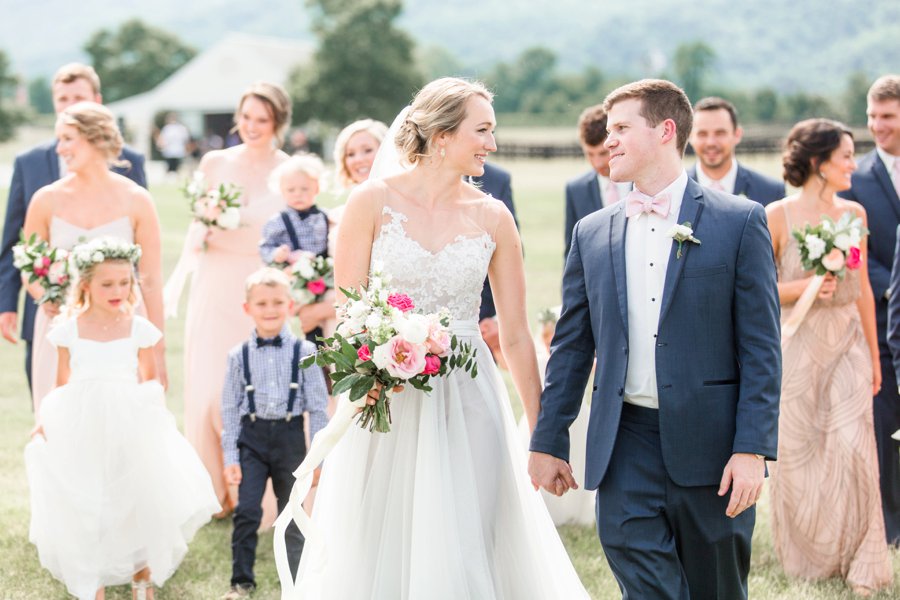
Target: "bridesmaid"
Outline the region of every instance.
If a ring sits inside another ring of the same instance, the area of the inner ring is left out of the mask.
[[[210,187],[230,182],[241,189],[241,226],[233,230],[207,229],[196,223],[192,224],[185,243],[193,246],[186,251],[196,251],[196,265],[192,277],[185,324],[184,373],[185,436],[195,448],[211,476],[224,515],[232,510],[236,501],[236,488],[230,492],[223,475],[221,404],[221,393],[228,351],[245,339],[254,325],[242,310],[245,295],[244,280],[260,266],[258,246],[263,224],[283,207],[283,200],[268,185],[270,173],[289,157],[280,150],[283,133],[291,121],[291,101],[281,86],[269,83],[255,83],[241,97],[234,118],[237,130],[243,143],[228,149],[208,152],[198,166]],[[205,252],[199,248],[204,238],[207,244]]]
[[[384,123],[371,119],[362,119],[347,125],[337,136],[333,155],[336,168],[337,187],[345,202],[351,190],[368,179],[373,162],[388,129]],[[324,335],[329,336],[333,333],[336,323],[333,297],[327,297],[324,301],[300,307],[298,314],[304,333],[308,333],[319,327],[323,329]],[[345,203],[328,210],[329,226],[329,255],[334,256],[337,229],[341,219]],[[329,403],[329,414],[333,413],[333,403]]]
[[[882,515],[871,398],[880,389],[881,377],[873,298],[866,265],[866,238],[859,245],[862,253],[859,270],[847,270],[843,281],[828,275],[809,313],[792,337],[783,340],[783,373],[777,463],[773,463],[772,494],[772,526],[777,554],[787,574],[810,579],[842,576],[857,594],[866,595],[891,583],[892,575]],[[820,223],[824,214],[836,221],[848,211],[866,221],[866,212],[859,204],[839,198],[836,193],[848,189],[855,166],[853,134],[843,125],[827,119],[811,119],[796,124],[786,140],[783,160],[785,179],[800,192],[766,207],[779,273],[779,292],[784,322],[812,277],[802,268],[798,246],[791,233],[793,227]]]
[[[138,308],[157,328],[163,331],[163,317],[160,226],[152,199],[147,191],[129,179],[110,171],[110,166],[126,166],[117,160],[124,143],[113,115],[105,106],[91,102],[80,102],[62,111],[56,122],[57,152],[66,167],[67,176],[37,191],[29,204],[24,226],[25,237],[35,233],[53,246],[70,249],[77,244],[96,237],[112,235],[140,245],[143,251],[138,267],[143,308]],[[44,303],[36,314],[32,367],[34,409],[37,416],[41,400],[56,384],[57,353],[46,337],[51,320],[59,311],[59,305]],[[164,358],[165,344],[161,339],[154,348],[160,382],[167,386],[167,372]],[[36,282],[27,286],[28,292],[37,300],[44,292]]]

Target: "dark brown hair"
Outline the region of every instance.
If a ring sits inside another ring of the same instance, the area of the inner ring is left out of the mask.
[[[701,111],[723,110],[727,111],[731,119],[732,124],[735,129],[738,127],[738,122],[737,111],[734,105],[730,102],[722,98],[713,96],[700,99],[694,106],[694,114]]]
[[[578,121],[578,130],[580,143],[590,146],[596,146],[602,144],[606,139],[608,134],[607,129],[607,124],[608,116],[601,103],[587,108],[580,115]]]
[[[678,151],[683,155],[691,130],[693,118],[693,111],[689,100],[684,91],[670,81],[656,79],[645,79],[619,87],[608,95],[602,105],[608,114],[614,104],[624,100],[633,99],[641,100],[641,107],[640,114],[651,127],[655,127],[667,119],[672,119],[676,126],[676,143]]]
[[[844,136],[848,136],[853,139],[852,131],[841,123],[833,120],[821,118],[806,119],[798,123],[791,129],[785,141],[782,155],[783,171],[784,179],[793,186],[800,187],[806,183],[811,176],[818,172],[819,166],[830,158],[835,149],[839,147]]]

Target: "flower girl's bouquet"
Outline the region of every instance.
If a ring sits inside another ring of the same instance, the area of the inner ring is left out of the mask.
[[[297,251],[291,252],[285,247],[279,247],[274,253],[272,266],[281,269],[290,276],[292,294],[296,302],[303,305],[321,301],[328,290],[333,289],[333,259],[329,257],[324,257],[305,251]]]
[[[44,294],[36,303],[41,304],[48,302],[62,304],[71,278],[69,262],[69,254],[65,249],[51,247],[48,242],[42,240],[34,233],[26,240],[22,232],[19,243],[13,247],[13,265],[23,273],[28,274],[29,283],[38,282],[44,290]]]
[[[801,261],[804,269],[815,272],[813,279],[801,295],[782,329],[783,339],[788,339],[796,332],[815,300],[827,274],[830,273],[842,280],[848,270],[854,270],[860,268],[861,258],[860,246],[863,236],[869,233],[863,225],[861,218],[848,211],[836,222],[827,216],[816,226],[806,225],[802,228],[795,228],[792,234],[798,243]]]
[[[305,369],[314,362],[320,366],[333,365],[334,394],[349,392],[350,402],[361,399],[378,383],[381,387],[376,404],[363,406],[359,419],[361,427],[380,432],[390,432],[390,397],[394,387],[405,385],[427,392],[432,390],[429,381],[431,377],[445,375],[460,367],[474,378],[477,374],[476,352],[469,343],[460,342],[450,330],[451,315],[445,310],[429,315],[414,313],[415,305],[409,296],[385,287],[385,280],[375,272],[366,287],[357,290],[340,289],[349,300],[338,308],[338,318],[340,323],[334,336],[324,340],[325,345],[317,354],[307,357],[301,364]]]
[[[201,171],[196,171],[191,180],[182,187],[182,191],[189,203],[189,207],[194,220],[210,228],[215,227],[225,230],[232,230],[238,228],[240,224],[239,199],[241,192],[237,186],[223,183],[216,187],[209,188]]]

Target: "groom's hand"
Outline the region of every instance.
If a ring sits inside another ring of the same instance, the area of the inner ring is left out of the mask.
[[[765,477],[765,460],[753,454],[743,453],[734,453],[725,467],[718,492],[718,496],[725,496],[730,486],[732,491],[729,503],[726,509],[726,515],[732,519],[757,502],[761,493]]]
[[[571,467],[567,462],[548,454],[537,452],[531,452],[529,457],[528,470],[533,485],[536,490],[542,487],[549,492],[557,496],[561,496],[570,489],[578,489],[578,485],[573,476]]]

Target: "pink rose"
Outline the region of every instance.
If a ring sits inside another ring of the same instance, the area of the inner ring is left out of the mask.
[[[290,255],[290,248],[286,245],[281,245],[274,250],[272,257],[272,261],[278,263],[283,263],[287,262]]]
[[[845,264],[848,269],[855,270],[859,268],[861,264],[860,255],[861,257],[860,247],[851,247],[849,249]]]
[[[441,365],[441,361],[440,357],[431,354],[425,356],[425,366],[420,374],[425,375],[433,375],[437,374],[440,370]]]
[[[321,278],[308,282],[306,286],[308,291],[317,296],[324,293],[327,288],[325,281]]]
[[[414,308],[414,304],[411,298],[404,294],[400,293],[391,293],[387,300],[387,304],[404,312],[408,312]]]
[[[368,345],[363,345],[358,349],[357,353],[359,360],[365,362],[371,360],[371,353]]]
[[[834,273],[838,272],[844,267],[845,261],[844,253],[839,248],[833,248],[828,254],[821,259],[822,265],[828,270]]]
[[[400,336],[395,336],[385,343],[375,348],[371,358],[379,369],[385,369],[393,377],[407,380],[422,372],[426,365],[425,359],[426,351],[424,345],[409,343]]]
[[[436,355],[440,357],[446,356],[450,349],[451,345],[451,338],[449,333],[438,324],[432,324],[429,331],[429,336],[426,342],[429,353]]]

